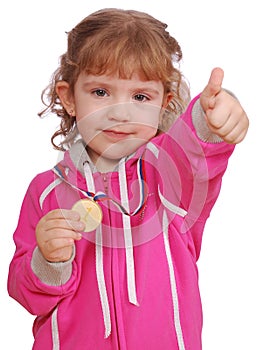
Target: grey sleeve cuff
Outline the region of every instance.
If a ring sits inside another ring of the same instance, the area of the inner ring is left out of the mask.
[[[195,103],[192,110],[192,121],[196,131],[198,138],[204,142],[213,143],[219,143],[223,141],[220,137],[215,134],[212,133],[207,124],[203,110],[200,103],[200,99],[198,99]]]
[[[60,286],[66,283],[70,278],[72,274],[72,263],[74,259],[75,255],[75,248],[72,257],[68,261],[55,263],[47,261],[43,256],[37,246],[33,253],[31,263],[31,267],[35,275],[44,283],[51,286]]]

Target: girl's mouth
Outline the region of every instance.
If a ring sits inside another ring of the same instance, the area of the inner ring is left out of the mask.
[[[104,131],[103,129],[103,133],[109,137],[109,138],[114,139],[122,140],[127,138],[130,134],[130,133],[118,131],[118,130],[105,129]]]

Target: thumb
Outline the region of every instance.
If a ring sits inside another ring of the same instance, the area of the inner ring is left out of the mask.
[[[200,100],[202,107],[205,112],[209,109],[210,109],[214,108],[215,104],[215,98],[221,90],[222,88],[222,84],[224,76],[224,71],[220,68],[217,67],[212,70],[208,83],[204,89],[201,95]]]

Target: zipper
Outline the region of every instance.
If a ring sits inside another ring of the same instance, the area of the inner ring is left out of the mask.
[[[105,194],[108,195],[108,178],[107,173],[102,173],[102,175],[104,190]]]

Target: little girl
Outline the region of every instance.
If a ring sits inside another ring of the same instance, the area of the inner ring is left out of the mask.
[[[201,350],[202,312],[198,284],[197,260],[199,256],[204,225],[218,196],[223,175],[235,145],[244,138],[248,128],[248,118],[236,98],[222,88],[223,70],[215,68],[204,91],[189,103],[189,91],[177,66],[183,56],[179,45],[166,29],[166,25],[145,13],[113,9],[105,9],[89,15],[68,33],[68,50],[61,57],[60,64],[44,94],[47,98],[44,113],[52,112],[62,119],[60,128],[52,137],[53,145],[64,152],[64,158],[54,168],[36,176],[31,183],[25,196],[17,228],[14,235],[16,250],[10,266],[8,292],[31,313],[37,316],[33,328],[35,350],[142,349],[158,350],[162,349]]]

